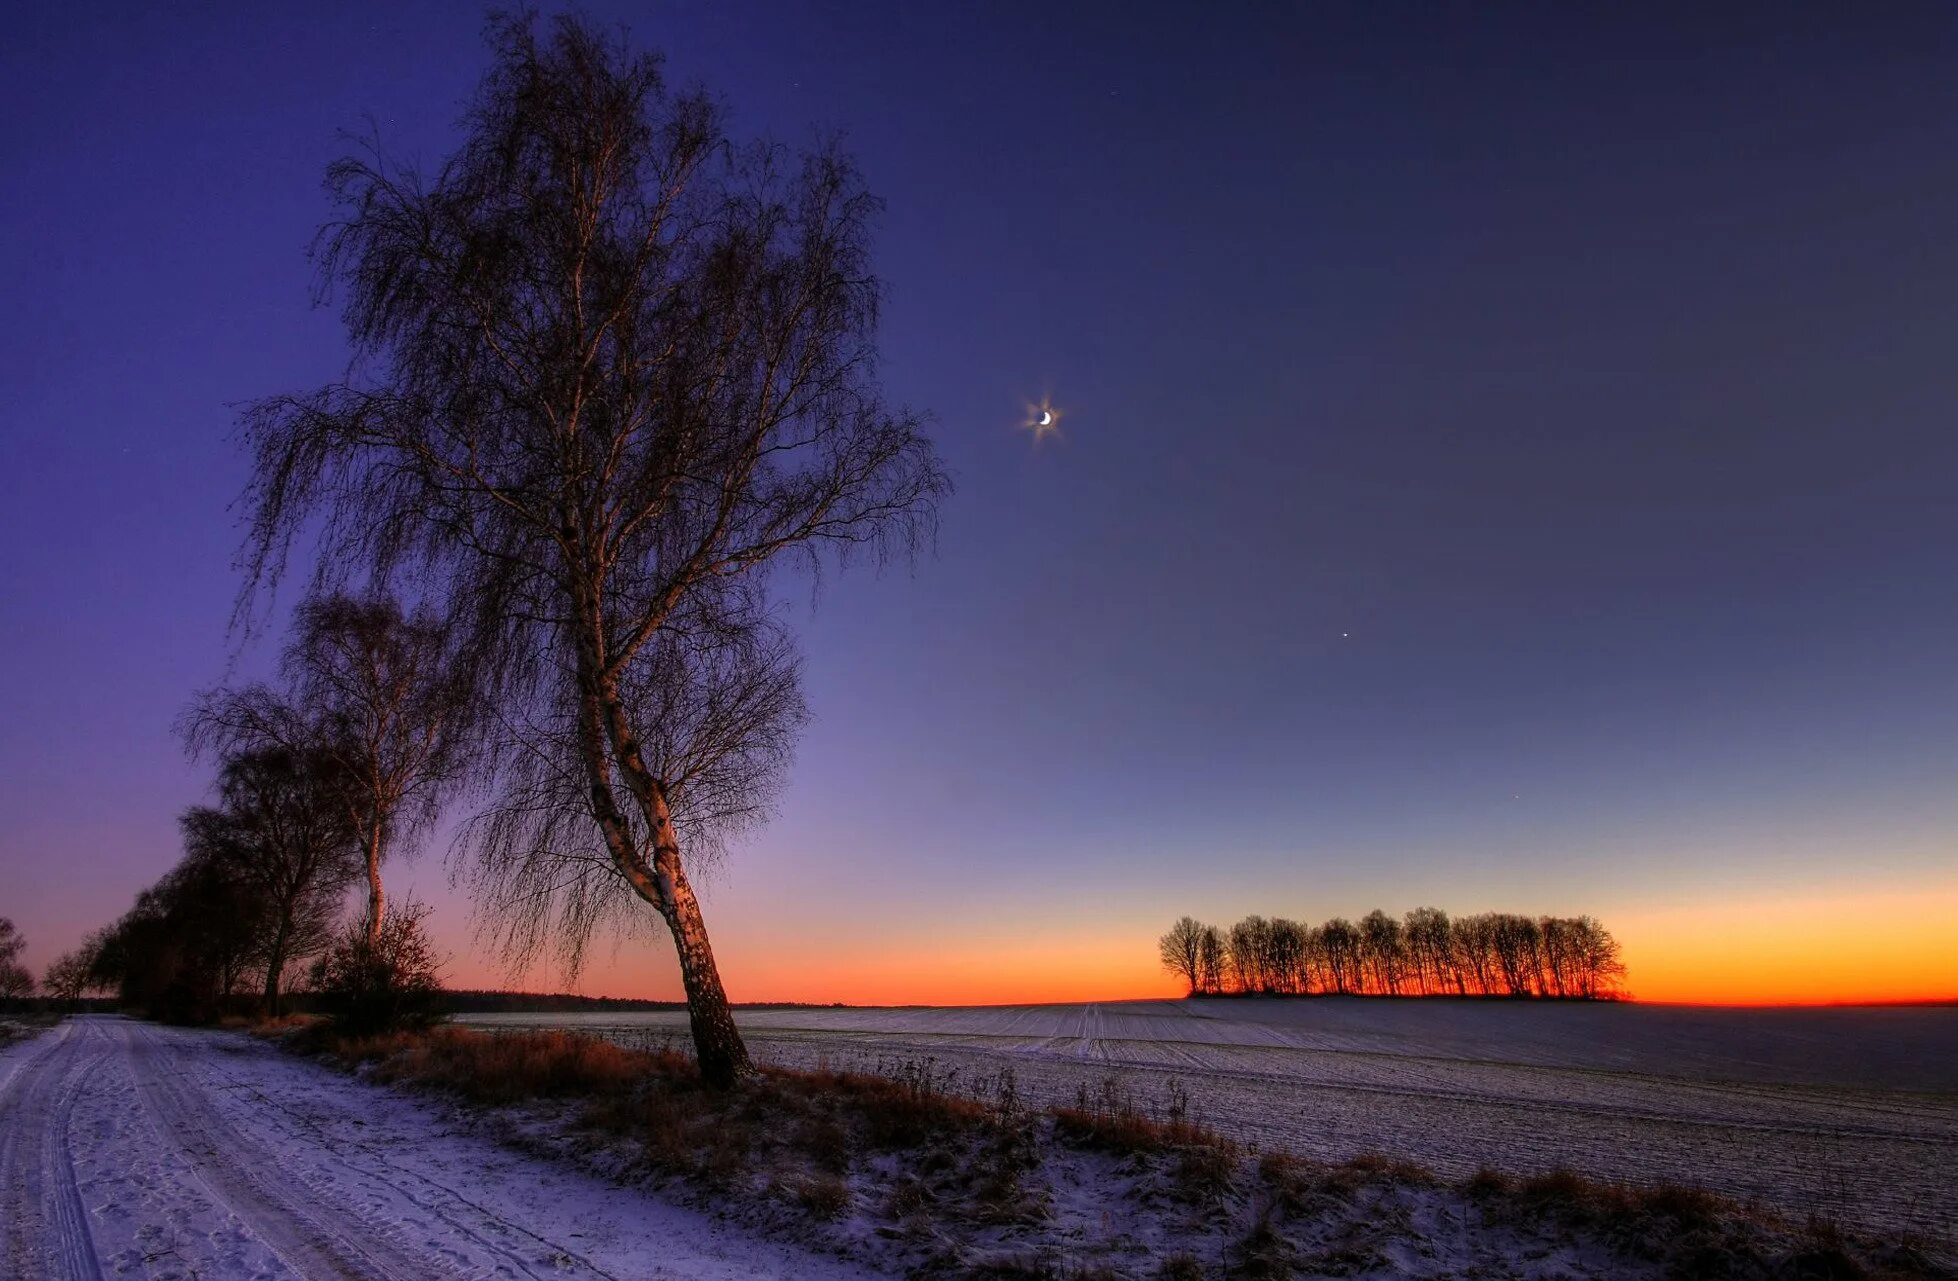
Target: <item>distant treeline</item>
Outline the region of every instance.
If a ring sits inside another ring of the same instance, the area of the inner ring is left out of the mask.
[[[685,1001],[519,992],[496,990],[448,990],[440,994],[436,1001],[437,1009],[446,1014],[484,1013],[531,1013],[680,1011],[688,1008]],[[843,1003],[769,1002],[737,1003],[732,1008],[744,1009],[838,1008]]]
[[[1357,921],[1337,917],[1316,926],[1281,918],[1247,917],[1225,930],[1183,916],[1160,939],[1161,964],[1188,984],[1191,995],[1251,994],[1523,997],[1616,1000],[1625,973],[1616,939],[1593,917],[1532,917],[1503,912],[1452,918],[1439,908],[1423,907],[1396,918],[1377,909]]]

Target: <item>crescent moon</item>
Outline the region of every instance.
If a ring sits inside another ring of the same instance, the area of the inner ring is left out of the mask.
[[[1051,411],[1042,411],[1039,421],[1039,425],[1043,427],[1052,425],[1052,416]]]

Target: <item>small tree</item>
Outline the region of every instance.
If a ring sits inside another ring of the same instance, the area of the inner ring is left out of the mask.
[[[1202,949],[1206,927],[1189,916],[1183,916],[1159,939],[1159,954],[1163,967],[1184,980],[1192,996],[1197,992],[1202,976]]]
[[[1587,914],[1574,919],[1570,924],[1578,939],[1580,995],[1594,999],[1620,999],[1625,996],[1623,984],[1626,974],[1620,943],[1599,921]]]
[[[1318,933],[1331,990],[1342,995],[1363,990],[1360,931],[1350,921],[1340,916],[1325,921]]]
[[[1405,960],[1405,947],[1400,921],[1375,908],[1359,922],[1360,945],[1371,974],[1374,991],[1379,994],[1399,994]]]
[[[31,996],[35,987],[33,975],[17,959],[25,947],[25,939],[10,918],[0,918],[0,1000],[19,1000]]]
[[[1214,925],[1204,925],[1200,940],[1199,985],[1202,991],[1208,994],[1216,994],[1222,990],[1225,978],[1227,944],[1222,931]]]
[[[466,731],[467,681],[443,627],[430,612],[405,613],[393,596],[326,593],[309,596],[298,608],[282,662],[283,690],[259,682],[237,690],[219,689],[201,695],[182,725],[192,750],[249,751],[269,749],[320,753],[334,762],[349,823],[360,841],[368,885],[367,934],[377,942],[386,910],[382,862],[421,833],[436,816],[447,785],[456,778]]]
[[[422,926],[429,909],[412,903],[387,918],[377,938],[370,936],[364,924],[350,926],[316,963],[312,978],[321,1006],[338,1031],[350,1035],[370,1035],[429,1025],[437,1016],[436,1002],[441,989],[438,960]]]
[[[62,955],[48,966],[43,979],[43,987],[47,995],[63,1006],[71,1008],[86,994],[97,986],[92,975],[95,959],[92,948],[87,943]]]
[[[326,943],[345,890],[359,875],[356,835],[344,804],[344,786],[334,761],[325,755],[276,748],[233,756],[223,763],[218,786],[219,805],[188,810],[182,821],[187,851],[197,860],[209,859],[229,869],[265,903],[259,956],[264,970],[264,1005],[268,1014],[280,1014],[283,977],[289,964],[318,951]]]
[[[1412,974],[1424,994],[1443,992],[1452,969],[1450,954],[1450,923],[1447,914],[1439,908],[1423,907],[1408,912],[1403,923],[1403,935]]]

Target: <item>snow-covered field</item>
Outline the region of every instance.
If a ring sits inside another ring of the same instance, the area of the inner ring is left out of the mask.
[[[1159,1002],[1023,1007],[742,1011],[739,1018],[759,1059],[787,1065],[869,1069],[926,1057],[972,1081],[1012,1068],[1022,1091],[1038,1102],[1066,1101],[1113,1071],[1144,1099],[1161,1096],[1171,1076],[1188,1088],[1203,1119],[1234,1138],[1332,1160],[1376,1150],[1458,1177],[1485,1165],[1520,1174],[1564,1167],[1605,1180],[1688,1182],[1801,1217],[1816,1213],[1854,1226],[1958,1238],[1958,1008],[1751,1010],[1645,1006],[1322,999]],[[634,1045],[686,1045],[683,1014],[473,1016],[478,1026],[571,1026]]]
[[[183,1031],[103,1017],[78,1019],[0,1052],[0,1276],[26,1281],[135,1277],[241,1281],[248,1279],[600,1278],[815,1279],[833,1281],[867,1275],[840,1263],[760,1240],[707,1218],[465,1131],[441,1108],[344,1076],[235,1034]]]

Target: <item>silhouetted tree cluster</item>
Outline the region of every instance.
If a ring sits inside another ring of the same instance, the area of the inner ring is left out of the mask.
[[[270,746],[233,755],[222,761],[214,805],[193,807],[180,820],[185,853],[172,871],[140,894],[131,910],[86,945],[85,986],[113,989],[124,1002],[174,1020],[207,1020],[239,993],[255,988],[267,1013],[278,1014],[286,980],[295,965],[326,945],[347,891],[360,875],[359,846],[346,803],[347,781],[334,759],[321,753]]]
[[[27,942],[11,919],[0,917],[0,1001],[16,1001],[32,996],[35,986],[33,975],[17,960]]]
[[[1441,908],[1423,907],[1396,918],[1376,909],[1357,921],[1337,917],[1315,926],[1281,918],[1247,917],[1225,930],[1185,916],[1158,941],[1162,965],[1185,982],[1192,994],[1270,994],[1433,995],[1603,999],[1619,996],[1624,970],[1617,940],[1593,917],[1531,917],[1506,913],[1487,913],[1452,919]]]
[[[124,916],[58,963],[50,977],[68,1001],[91,989],[113,990],[124,1003],[182,1022],[208,1019],[252,991],[262,1012],[277,1016],[292,978],[336,938],[350,888],[364,881],[369,893],[363,918],[316,977],[354,982],[364,1030],[373,1030],[375,1011],[408,1010],[423,999],[435,973],[416,913],[396,927],[384,914],[380,865],[392,842],[428,822],[459,755],[452,747],[466,719],[440,629],[426,616],[405,614],[390,598],[322,595],[302,603],[278,687],[262,683],[200,695],[181,727],[193,755],[216,755],[214,802],[190,808],[180,817],[183,856]]]
[[[96,935],[49,964],[43,979],[43,988],[46,995],[59,1009],[73,1009],[84,996],[102,987],[92,972]]]

